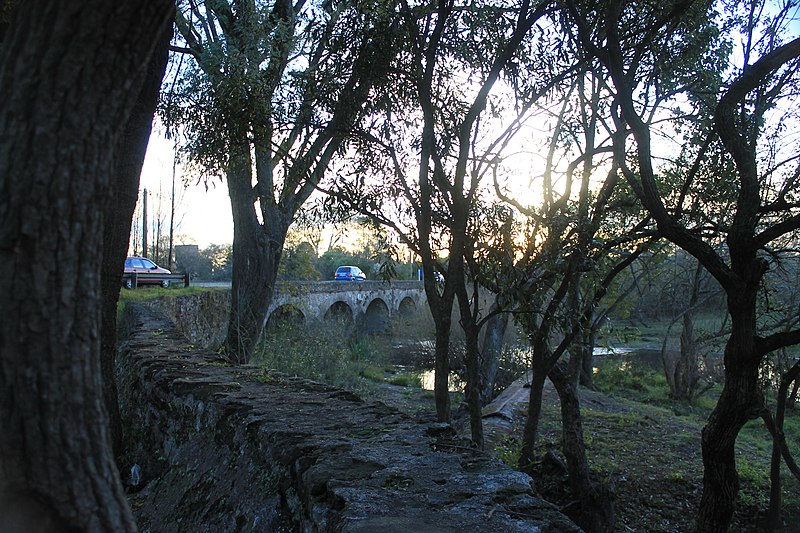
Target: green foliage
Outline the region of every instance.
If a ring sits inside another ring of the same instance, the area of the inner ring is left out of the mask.
[[[367,338],[347,339],[339,329],[324,327],[311,331],[300,325],[285,323],[266,331],[263,339],[256,352],[252,361],[263,368],[331,384],[359,393],[368,392],[371,388],[368,379],[364,376],[385,365],[386,361],[384,353],[374,342]]]
[[[305,281],[312,281],[321,279],[321,276],[315,265],[316,255],[313,247],[310,243],[303,241],[294,246],[285,246],[282,258],[279,265],[278,279],[284,281],[288,280]]]
[[[629,361],[621,361],[602,365],[594,377],[594,383],[598,389],[606,393],[613,394],[622,392],[635,393],[639,398],[656,397],[663,393],[663,398],[668,398],[669,390],[665,379],[662,373],[643,368]]]
[[[367,366],[361,371],[361,375],[365,378],[372,381],[378,382],[382,382],[386,379],[387,371],[384,367],[371,366]]]
[[[351,339],[348,344],[349,346],[351,360],[354,362],[360,362],[373,364],[384,359],[379,355],[383,353],[381,347],[371,337],[365,336],[360,336]]]
[[[372,267],[374,263],[367,257],[360,254],[351,253],[340,247],[335,247],[323,253],[317,260],[317,269],[320,273],[322,280],[333,280],[337,267],[345,265],[358,267],[364,272],[369,280],[373,271]]]
[[[419,373],[401,373],[390,376],[385,380],[391,384],[400,386],[409,387],[421,388],[422,384],[421,378]]]
[[[228,244],[224,245],[211,244],[202,250],[192,245],[183,245],[176,247],[176,272],[184,273],[188,272],[192,279],[207,281],[230,281],[232,276],[232,262],[233,256],[232,245]]]
[[[506,435],[494,449],[494,454],[507,465],[515,469],[519,467],[519,460],[523,443],[521,439],[512,435]]]

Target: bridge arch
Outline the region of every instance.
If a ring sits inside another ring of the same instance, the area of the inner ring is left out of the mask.
[[[332,304],[325,313],[324,318],[325,322],[341,324],[348,328],[352,327],[354,320],[354,315],[353,310],[349,304],[342,300],[338,300]]]
[[[417,311],[417,306],[415,300],[409,296],[405,296],[400,302],[398,309],[398,315],[404,319],[408,319],[412,317]]]
[[[413,320],[413,314],[422,311],[427,299],[421,281],[397,280],[389,282],[368,280],[357,283],[347,283],[335,281],[278,283],[270,308],[270,315],[284,305],[291,305],[299,311],[293,313],[296,323],[300,314],[305,325],[324,325],[332,320],[343,319],[349,323],[348,317],[352,317],[353,327],[361,333],[368,329],[375,332],[390,331],[390,319],[402,318],[407,312]],[[272,322],[285,315],[286,308]],[[380,303],[375,303],[375,299],[380,299]]]
[[[305,315],[299,308],[291,304],[285,304],[276,308],[269,316],[266,326],[268,330],[282,329],[292,327],[303,327],[305,320]]]
[[[389,332],[389,318],[390,314],[388,306],[382,298],[375,298],[368,305],[364,315],[363,329],[366,334],[380,334]]]

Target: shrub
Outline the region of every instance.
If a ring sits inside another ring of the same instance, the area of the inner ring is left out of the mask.
[[[330,327],[321,327],[310,329],[296,324],[283,324],[266,332],[262,341],[253,357],[253,362],[266,369],[273,369],[283,373],[323,382],[348,389],[354,392],[366,392],[370,390],[367,368],[379,368],[386,365],[386,359],[383,352],[374,340],[368,337],[348,338],[342,335],[340,330]]]

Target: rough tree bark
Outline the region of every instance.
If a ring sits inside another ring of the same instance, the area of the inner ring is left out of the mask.
[[[698,510],[697,531],[727,531],[734,509],[735,497],[739,489],[739,482],[735,460],[735,441],[742,427],[750,420],[760,415],[760,393],[758,379],[758,369],[762,356],[756,348],[756,319],[755,315],[758,284],[743,287],[739,294],[728,294],[728,308],[732,321],[732,333],[726,345],[724,355],[725,375],[722,393],[702,432],[702,452],[704,468],[703,491]],[[756,274],[755,278],[759,281],[761,276]]]
[[[502,351],[505,336],[510,317],[510,313],[496,313],[486,322],[483,341],[482,356],[480,368],[481,387],[480,396],[481,404],[485,406],[493,399],[496,376],[499,368],[499,357]],[[496,300],[489,308],[488,313],[495,313],[500,307]]]
[[[101,273],[102,313],[101,346],[101,358],[102,378],[106,408],[109,415],[109,428],[115,457],[119,460],[122,454],[123,435],[117,395],[115,364],[117,341],[117,303],[121,286],[120,274],[127,252],[133,216],[137,200],[140,175],[148,143],[159,92],[169,55],[168,48],[172,35],[172,24],[165,24],[163,33],[156,42],[156,49],[147,68],[145,80],[115,152],[114,170],[111,176],[111,194],[113,199],[106,204],[103,237],[103,261]]]
[[[614,530],[615,516],[612,496],[608,488],[591,479],[589,465],[586,455],[579,398],[577,388],[581,365],[581,357],[579,352],[570,352],[569,362],[556,364],[548,375],[559,395],[562,421],[562,449],[566,459],[570,487],[573,496],[579,503],[578,515],[572,518],[587,532],[609,532]]]
[[[116,147],[138,95],[158,36],[162,34],[175,5],[164,0],[146,2],[46,1],[17,3],[0,54],[0,314],[0,421],[0,521],[5,531],[136,531],[112,456],[102,389],[100,357],[102,240]]]
[[[481,385],[480,372],[480,356],[478,348],[478,339],[482,324],[476,320],[477,315],[478,287],[475,283],[472,302],[468,296],[465,284],[458,284],[457,291],[459,304],[460,322],[465,335],[465,355],[466,373],[465,398],[469,409],[472,444],[482,451],[484,446],[484,436],[482,422]]]
[[[272,300],[285,238],[292,216],[275,208],[268,213],[273,216],[260,223],[253,208],[254,196],[251,181],[249,146],[241,146],[236,156],[232,154],[227,174],[227,180],[234,224],[234,238],[233,287],[227,337],[225,342],[227,356],[237,362],[246,363],[252,355],[261,336],[269,306]]]
[[[785,413],[789,387],[800,375],[800,360],[798,360],[782,377],[777,393],[777,397],[774,420],[770,423],[774,425],[772,453],[770,469],[770,499],[766,522],[769,528],[779,529],[784,526],[781,514],[782,493],[781,488],[781,468],[783,453],[786,444],[784,430]],[[765,417],[765,422],[770,425],[769,419]]]

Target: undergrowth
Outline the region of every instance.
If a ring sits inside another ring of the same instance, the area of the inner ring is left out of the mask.
[[[652,445],[658,445],[658,461],[662,466],[664,488],[659,490],[668,491],[667,485],[677,483],[675,491],[685,491],[687,483],[698,496],[701,490],[703,475],[700,442],[701,431],[715,405],[721,389],[719,384],[692,402],[680,402],[669,398],[669,388],[661,372],[623,364],[601,365],[594,377],[594,383],[600,391],[620,400],[625,407],[618,413],[603,413],[590,409],[584,409],[587,448],[595,470],[629,478],[644,467],[629,457],[646,457],[654,451]],[[768,506],[770,483],[769,470],[773,439],[761,419],[754,419],[747,423],[739,433],[736,443],[736,464],[741,486],[738,495],[737,511],[742,531],[750,531],[752,524]],[[783,464],[782,469],[782,507],[795,518],[800,511],[800,484]],[[800,408],[787,409],[784,430],[787,442],[796,458],[800,455]],[[767,392],[764,399],[770,408],[774,408],[775,399]],[[648,447],[647,439],[653,439]]]
[[[266,332],[251,361],[265,368],[334,385],[359,393],[368,393],[371,389],[369,377],[374,377],[381,374],[387,366],[387,358],[382,348],[377,341],[367,336],[349,336],[334,325],[317,327],[313,329],[293,324],[283,324]]]
[[[592,477],[606,482],[615,494],[618,531],[667,532],[691,530],[703,485],[703,466],[701,452],[701,432],[721,390],[718,386],[689,403],[669,399],[669,389],[662,374],[656,370],[616,363],[609,365],[600,362],[593,381],[601,393],[583,389],[581,396],[584,439]],[[770,479],[769,472],[772,447],[771,436],[759,418],[746,424],[739,434],[736,444],[736,464],[740,485],[731,531],[745,532],[760,531],[760,523],[769,504]],[[555,391],[550,390],[543,402],[534,462],[530,467],[541,495],[559,505],[569,506],[575,499],[569,493],[566,472],[553,467],[553,463],[547,459],[549,452],[560,450],[562,437],[559,406]],[[783,520],[791,526],[785,531],[795,531],[790,524],[800,523],[800,483],[783,465],[781,476]],[[494,446],[493,453],[513,468],[517,468],[521,445],[521,421],[517,420],[517,429]],[[786,440],[796,458],[800,455],[800,406],[787,411],[784,429]],[[775,399],[766,394],[767,405],[774,409]]]

